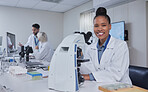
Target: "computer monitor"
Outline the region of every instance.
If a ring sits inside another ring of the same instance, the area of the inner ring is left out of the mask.
[[[0,55],[2,55],[2,36],[0,36]]]
[[[10,55],[8,54],[13,53],[16,51],[16,46],[15,41],[16,43],[15,38],[15,34],[14,34],[7,32],[7,37],[6,35],[7,43],[7,53],[9,57]]]
[[[2,46],[2,36],[0,36],[0,46]]]
[[[116,38],[121,40],[125,40],[124,35],[125,37],[125,22],[123,21],[119,21],[121,22],[117,22],[111,23],[111,26],[110,35]]]

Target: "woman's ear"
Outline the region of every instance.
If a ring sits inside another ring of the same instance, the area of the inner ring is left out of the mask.
[[[109,24],[109,30],[111,30],[111,24]]]

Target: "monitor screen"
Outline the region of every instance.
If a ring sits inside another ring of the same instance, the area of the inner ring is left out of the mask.
[[[125,22],[123,21],[119,21],[121,22],[117,22],[111,23],[111,26],[110,35],[116,38],[122,40],[126,40],[124,38],[125,26]]]
[[[2,46],[2,36],[0,36],[0,46]]]
[[[14,52],[16,47],[15,40],[15,34],[14,34],[7,32],[7,39],[6,37],[7,41],[7,52],[9,53],[13,53]]]

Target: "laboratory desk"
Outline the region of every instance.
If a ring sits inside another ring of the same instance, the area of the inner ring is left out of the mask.
[[[24,75],[20,75],[18,76],[7,73],[6,73],[0,76],[0,84],[3,86],[7,86],[5,87],[12,89],[10,90],[14,90],[11,92],[57,92],[53,90],[49,90],[48,87],[48,78],[44,78],[40,80],[29,80],[25,78],[24,79]],[[94,81],[85,81],[83,85],[80,87],[79,92],[103,92],[101,91],[98,90],[98,86],[103,84],[105,83],[98,83]]]
[[[5,86],[7,87],[5,88],[9,88],[14,91],[11,92],[57,92],[53,90],[49,90],[48,87],[48,78],[43,78],[39,80],[31,80],[31,79],[27,77],[26,78],[27,74],[21,75],[15,75],[8,73],[2,73],[4,74],[0,75],[0,85]],[[103,92],[101,91],[98,90],[98,86],[106,84],[112,84],[110,83],[98,83],[94,81],[85,81],[83,85],[80,86],[79,91],[80,92]],[[32,62],[36,62],[36,60],[31,60]],[[18,65],[23,66],[24,64],[21,65],[21,64]],[[48,72],[47,70],[47,72],[46,75]]]

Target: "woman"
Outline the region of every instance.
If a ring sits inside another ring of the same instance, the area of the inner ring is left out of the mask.
[[[45,32],[39,32],[37,35],[38,38],[40,43],[39,42],[39,47],[37,46],[36,45],[34,55],[36,59],[44,61],[49,61],[50,63],[51,59],[52,55],[53,55],[53,51],[50,46],[50,45],[47,40],[47,36]]]
[[[96,42],[89,46],[86,52],[86,55],[84,55],[85,58],[89,58],[90,60],[91,61],[83,64],[82,63],[81,69],[80,69],[83,74],[84,79],[87,80],[94,80],[98,82],[121,82],[131,84],[131,81],[129,77],[129,69],[128,71],[129,63],[129,51],[126,42],[121,40],[116,39],[109,34],[109,30],[111,29],[110,18],[106,13],[106,9],[102,7],[101,7],[96,10],[96,15],[94,18],[94,32],[98,40]]]

